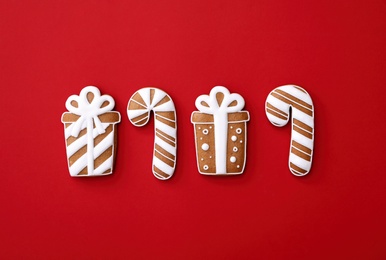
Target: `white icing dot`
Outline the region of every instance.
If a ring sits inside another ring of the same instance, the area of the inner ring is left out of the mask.
[[[204,165],[203,168],[204,170],[208,170],[209,169],[208,165]]]
[[[209,145],[207,143],[203,143],[205,144],[202,144],[201,148],[203,149],[201,150],[207,151],[209,149]]]
[[[231,138],[232,141],[236,141],[237,140],[237,136],[233,135]]]
[[[201,158],[201,162],[202,161],[205,159]]]
[[[233,126],[230,126],[231,129],[233,129]]]
[[[212,158],[212,156],[209,156],[209,158]]]
[[[212,129],[212,126],[208,127],[211,129]]]
[[[242,139],[241,141],[240,139],[240,143],[243,143]]]
[[[199,131],[201,128],[202,127],[198,127]]]
[[[236,131],[237,134],[241,134],[242,133],[242,129],[241,128],[237,128]]]
[[[237,165],[237,168],[240,168],[240,165]]]
[[[236,162],[236,157],[232,156],[231,158],[230,156],[230,160],[232,163]]]
[[[201,132],[206,135],[209,133],[209,130],[207,129],[205,129]]]
[[[200,141],[201,140],[204,138],[200,137]]]
[[[238,150],[238,148],[237,147],[233,147],[233,152],[237,152]]]

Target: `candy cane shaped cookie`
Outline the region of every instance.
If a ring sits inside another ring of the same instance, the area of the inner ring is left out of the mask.
[[[155,129],[154,150],[153,157],[153,173],[155,177],[161,180],[167,180],[173,175],[176,164],[176,151],[177,145],[176,126],[176,113],[174,104],[170,96],[162,90],[155,88],[147,87],[149,88],[143,88],[134,93],[128,103],[128,117],[131,123],[139,127],[144,126],[149,120],[151,111],[154,111]]]
[[[281,127],[287,124],[291,115],[292,119],[292,125],[291,140],[289,160],[289,168],[292,173],[297,176],[304,176],[310,171],[312,162],[314,143],[314,109],[312,100],[309,94],[301,87],[294,85],[285,85],[275,89],[268,95],[265,106],[266,115],[271,123],[276,126]]]

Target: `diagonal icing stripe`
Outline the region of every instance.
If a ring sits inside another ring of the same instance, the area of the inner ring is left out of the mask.
[[[167,174],[170,175],[172,175],[174,171],[174,167],[172,167],[162,161],[156,157],[154,155],[153,160],[153,162],[154,166],[155,166],[160,169],[162,168],[162,171]]]
[[[307,171],[297,166],[291,162],[290,163],[290,167],[298,172],[300,172],[302,174],[306,174],[307,172]]]
[[[297,148],[291,147],[291,153],[296,154],[294,155],[298,156],[307,161],[310,161],[311,160],[311,156],[301,151],[296,149]]]
[[[175,163],[171,160],[157,151],[156,149],[154,152],[154,156],[158,158],[159,160],[163,161],[163,162],[171,167],[174,167]]]
[[[167,125],[173,128],[175,128],[175,123],[174,121],[170,121],[165,119],[161,117],[156,114],[155,119],[162,123]]]
[[[269,108],[267,108],[266,111],[268,113],[283,120],[288,120],[288,117],[286,117],[276,112]]]
[[[313,109],[313,106],[306,102],[286,92],[280,89],[276,89],[276,93],[277,92],[282,95],[291,100],[294,102],[295,102],[311,110]]]
[[[166,179],[170,177],[169,175],[165,173],[154,165],[153,168],[154,173],[158,175],[161,179]]]
[[[309,155],[311,155],[312,151],[311,149],[299,143],[294,140],[292,140],[292,146],[293,146],[300,150]]]
[[[314,115],[313,114],[312,110],[309,109],[305,107],[300,105],[292,100],[289,99],[285,97],[280,95],[280,94],[274,92],[270,94],[280,100],[284,102],[289,104],[295,108],[310,116]]]
[[[273,110],[277,113],[278,113],[287,118],[288,118],[288,113],[285,112],[279,109],[268,102],[266,104],[269,109]]]
[[[313,128],[301,121],[296,119],[295,117],[293,120],[293,122],[294,124],[303,129],[311,133],[313,132]]]
[[[156,132],[160,134],[164,137],[173,142],[175,142],[175,138],[167,134],[161,130],[157,128],[156,129],[155,128]]]
[[[94,159],[101,155],[105,150],[109,149],[112,144],[113,146],[114,137],[114,133],[112,132],[110,132],[99,144],[94,147]]]
[[[175,161],[175,156],[164,149],[156,143],[155,144],[154,149],[165,156],[174,161]]]
[[[314,138],[313,137],[312,134],[308,132],[303,130],[295,125],[293,125],[293,130],[297,132],[310,139]]]
[[[174,147],[175,145],[175,143],[162,136],[160,133],[156,131],[155,135],[164,142]]]
[[[102,164],[97,167],[99,168],[95,168],[94,173],[95,174],[111,173],[112,171],[113,160],[113,156],[111,156],[105,160]]]

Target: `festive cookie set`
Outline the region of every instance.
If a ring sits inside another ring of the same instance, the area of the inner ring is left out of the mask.
[[[194,127],[197,166],[200,173],[206,175],[235,175],[243,173],[246,163],[247,131],[247,123],[250,119],[249,112],[244,110],[245,102],[241,94],[231,93],[226,87],[216,86],[210,91],[209,95],[201,95],[196,100],[195,105],[198,110],[193,112],[191,116],[191,121]],[[113,110],[115,103],[111,96],[101,94],[98,88],[89,86],[81,90],[80,95],[73,95],[68,98],[65,104],[68,112],[63,113],[62,120],[64,127],[67,158],[70,175],[74,177],[102,176],[112,174],[115,159],[117,143],[117,124],[121,119],[120,113]],[[311,97],[303,88],[293,85],[285,85],[275,89],[268,95],[265,105],[266,116],[273,125],[281,127],[287,124],[291,117],[291,137],[289,155],[289,170],[296,176],[303,176],[309,173],[311,168],[314,145],[314,109]],[[127,111],[128,119],[134,126],[141,127],[147,124],[153,111],[154,117],[154,143],[152,167],[153,176],[161,180],[166,180],[172,177],[176,167],[177,145],[177,122],[176,111],[172,98],[163,90],[148,87],[140,89],[133,94],[128,102]]]

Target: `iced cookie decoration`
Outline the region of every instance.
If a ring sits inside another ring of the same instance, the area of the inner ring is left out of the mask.
[[[243,173],[246,161],[247,127],[246,123],[250,120],[248,111],[240,111],[244,108],[245,102],[241,95],[234,93],[230,93],[227,88],[220,86],[216,86],[211,91],[209,95],[202,95],[197,98],[195,104],[198,110],[192,113],[191,121],[194,125],[197,161],[199,173],[207,175],[233,175]]]
[[[265,108],[267,117],[272,124],[276,126],[281,127],[287,124],[291,116],[292,118],[292,129],[289,162],[289,168],[292,173],[297,176],[304,176],[310,171],[312,161],[314,145],[314,109],[312,100],[309,94],[301,87],[293,85],[285,85],[274,89],[267,97]]]
[[[148,87],[149,88],[143,88],[134,93],[128,103],[128,118],[133,125],[140,127],[148,123],[150,116],[150,112],[154,111],[154,124],[155,130],[152,171],[155,177],[161,180],[167,180],[173,175],[176,164],[177,135],[176,114],[175,107],[172,99],[167,93],[160,89]]]
[[[116,150],[117,131],[116,124],[120,122],[120,116],[119,112],[111,111],[114,107],[115,103],[112,97],[108,95],[101,95],[99,89],[93,86],[89,86],[82,89],[79,96],[74,94],[68,98],[65,105],[69,112],[63,113],[62,118],[65,129],[66,149],[70,174],[73,177],[110,175],[113,171],[113,168]]]

